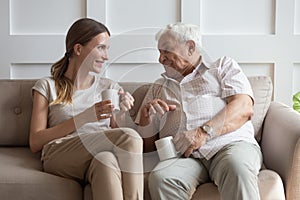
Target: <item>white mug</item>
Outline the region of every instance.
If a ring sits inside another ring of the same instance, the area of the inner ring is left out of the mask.
[[[103,102],[105,100],[111,100],[113,105],[114,105],[114,110],[120,110],[120,97],[118,93],[118,90],[114,89],[107,89],[103,91],[102,92],[101,94]]]
[[[155,141],[155,143],[158,153],[160,161],[166,160],[172,158],[178,157],[178,154],[175,148],[175,146],[172,140],[173,140],[173,138],[172,136],[168,136]]]

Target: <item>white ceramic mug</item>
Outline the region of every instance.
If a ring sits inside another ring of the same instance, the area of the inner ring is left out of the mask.
[[[105,100],[111,100],[113,105],[114,105],[114,110],[120,110],[120,97],[118,93],[118,90],[114,89],[107,89],[103,91],[102,92],[101,94],[103,102]]]
[[[178,157],[178,154],[175,148],[175,146],[172,140],[173,140],[173,138],[172,136],[168,136],[155,141],[155,143],[158,153],[160,161],[161,161],[172,158]]]

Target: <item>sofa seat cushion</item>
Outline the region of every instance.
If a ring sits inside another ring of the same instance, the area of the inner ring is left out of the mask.
[[[261,199],[262,200],[285,200],[285,195],[284,190],[283,183],[279,175],[275,172],[271,170],[265,169],[264,169],[259,172],[258,179],[258,183]],[[210,200],[220,200],[220,194],[217,187],[214,183],[210,182],[211,183],[206,183],[199,186],[193,196],[191,200],[203,200],[201,199]],[[149,174],[150,173],[146,173],[145,176],[145,193],[144,191],[145,200],[151,200],[148,188],[147,182]]]
[[[265,170],[261,170],[258,176],[258,182],[261,199],[262,200],[285,200],[285,197],[283,183],[279,175],[275,172],[271,170],[263,169]],[[216,185],[212,183],[207,183],[198,187],[196,191],[193,196],[192,200],[204,199],[207,200],[218,200],[220,199],[220,195],[219,193]]]
[[[261,170],[258,176],[258,181],[261,199],[262,200],[285,200],[285,197],[283,183],[279,175],[275,172],[270,170],[264,169],[262,170]],[[220,199],[220,195],[216,185],[212,183],[206,183],[198,187],[192,198],[192,200],[199,200],[203,199],[208,200],[218,200]],[[149,172],[148,172],[146,173],[145,174],[145,179],[144,186],[145,184],[144,193],[144,199],[147,200],[151,200],[148,188],[147,180],[148,181]],[[92,193],[90,185],[87,185],[84,190],[84,199],[87,200],[92,200]]]
[[[29,148],[25,147],[9,147],[5,148],[1,147],[0,150],[0,158],[1,162],[0,169],[0,187],[1,199],[12,199],[16,200],[21,199],[28,199],[35,200],[45,199],[54,200],[58,199],[71,200],[82,199],[82,189],[80,184],[75,181],[56,176],[42,171],[42,164],[39,155],[34,154],[30,152]]]
[[[274,171],[265,169],[265,170],[260,171],[259,176],[259,186],[261,198],[263,200],[274,200],[272,199],[281,200],[285,200],[284,188],[283,183],[279,175]]]

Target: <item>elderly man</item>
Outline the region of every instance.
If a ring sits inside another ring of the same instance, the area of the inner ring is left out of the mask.
[[[182,153],[182,157],[166,160],[159,163],[151,173],[149,177],[149,190],[153,200],[190,199],[195,191],[197,186],[211,180],[218,186],[222,199],[229,200],[239,200],[244,199],[255,200],[260,199],[258,187],[257,178],[262,162],[262,156],[260,148],[255,139],[253,126],[250,120],[253,113],[253,93],[247,78],[236,61],[228,57],[223,57],[213,62],[208,62],[201,47],[201,34],[198,26],[180,23],[168,25],[157,33],[156,37],[160,54],[159,61],[165,68],[165,73],[155,82],[146,95],[138,117],[139,131],[144,139],[144,151],[148,152],[155,151],[154,140],[172,135],[176,149]]]

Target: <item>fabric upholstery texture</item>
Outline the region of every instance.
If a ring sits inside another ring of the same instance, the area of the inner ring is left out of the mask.
[[[258,142],[261,140],[262,127],[263,121],[264,119],[271,102],[272,96],[273,87],[271,79],[261,76],[257,76],[253,77],[248,77],[248,78],[253,90],[255,102],[254,103],[254,112],[253,116],[251,120],[253,124],[255,132],[255,137]]]
[[[299,145],[300,129],[300,114],[288,106],[277,102],[272,102],[268,110],[266,117],[264,121],[263,133],[262,137],[261,146],[264,158],[264,163],[267,169],[275,171],[279,174],[282,179],[285,186],[286,198],[289,199],[300,199],[300,149]]]
[[[39,155],[32,154],[28,147],[1,147],[0,150],[0,199],[7,200],[27,200],[36,199],[67,200],[77,200],[81,199],[82,193],[81,186],[77,182],[47,173],[42,171],[42,163],[40,162]]]
[[[31,88],[36,80],[1,80],[0,86],[0,90],[2,93],[0,96],[0,108],[1,112],[0,119],[0,146],[28,146],[28,136],[29,130],[32,105]]]
[[[0,169],[0,199],[41,199],[42,196],[44,200],[62,199],[66,200],[87,199],[91,199],[91,190],[89,185],[83,186],[74,181],[43,172],[39,154],[35,154],[31,153],[28,146],[29,128],[32,105],[31,88],[36,80],[0,80],[0,89],[2,93],[0,97]],[[256,139],[260,142],[264,158],[265,169],[260,171],[259,178],[260,192],[264,200],[283,199],[284,191],[288,200],[293,199],[300,199],[300,150],[299,146],[300,128],[300,114],[289,107],[277,102],[270,103],[272,96],[272,80],[268,77],[259,76],[248,78],[253,88],[255,100],[253,122],[255,127],[256,135]],[[135,98],[135,106],[130,112],[131,117],[135,118],[139,107],[150,85],[149,83],[121,82],[120,85],[127,91],[131,92]],[[212,183],[207,183],[197,188],[196,192],[193,197],[193,200],[202,199],[219,199],[219,194],[216,186]],[[150,199],[147,187],[145,187],[145,200]],[[147,172],[145,175],[145,186],[147,186]]]

